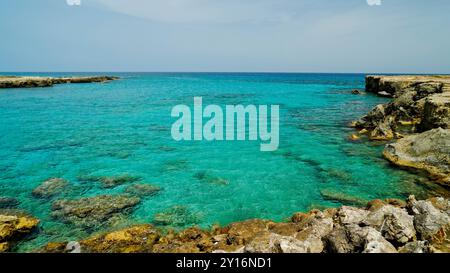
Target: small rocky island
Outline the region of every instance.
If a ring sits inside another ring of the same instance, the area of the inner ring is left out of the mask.
[[[58,78],[50,77],[12,76],[0,76],[0,88],[27,88],[46,87],[50,87],[57,84],[80,83],[101,83],[115,80],[119,79],[118,77],[108,76],[97,76],[75,77],[62,77]]]

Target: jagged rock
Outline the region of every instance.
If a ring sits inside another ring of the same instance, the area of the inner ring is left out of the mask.
[[[422,240],[427,240],[438,232],[441,228],[450,223],[450,218],[449,214],[445,211],[443,211],[435,207],[431,201],[425,200],[417,201],[413,195],[408,200],[408,208],[414,216],[414,225],[417,232]]]
[[[390,116],[384,119],[376,125],[374,129],[370,132],[369,137],[370,140],[390,140],[394,138],[394,132],[395,122],[394,117]]]
[[[17,207],[20,203],[17,199],[8,197],[0,197],[0,209],[6,209],[13,208]]]
[[[368,201],[362,198],[354,196],[344,193],[328,189],[324,189],[320,191],[321,196],[326,200],[335,201],[339,202],[342,204],[346,205],[350,205],[365,206],[366,205]]]
[[[360,95],[364,93],[360,90],[356,89],[355,89],[351,91],[351,94],[356,95]]]
[[[345,206],[344,206],[339,209],[337,213],[337,217],[339,222],[344,225],[349,224],[357,224],[362,223],[369,213],[369,211],[362,209],[353,207]]]
[[[389,93],[385,91],[381,91],[377,93],[379,96],[388,97],[392,97],[392,94]]]
[[[106,224],[110,224],[119,217],[131,211],[140,201],[140,199],[136,197],[132,197],[124,195],[103,195],[99,196],[72,200],[63,200],[55,201],[52,206],[52,216],[66,222],[82,227],[91,228]]]
[[[405,209],[398,208],[390,205],[385,205],[377,209],[371,211],[362,222],[365,225],[373,227],[380,232],[387,240],[396,242],[399,244],[404,244],[410,241],[415,239],[416,233],[414,228],[413,217],[409,215]]]
[[[135,185],[131,185],[126,188],[125,193],[133,195],[140,197],[151,196],[156,195],[161,189],[160,187],[148,184],[133,184]]]
[[[23,238],[31,233],[39,225],[39,220],[35,218],[29,216],[19,215],[0,215],[0,252],[4,252],[9,251],[16,241]]]
[[[416,241],[414,242],[410,242],[405,245],[404,246],[399,248],[398,252],[401,253],[428,253],[430,252],[429,245],[427,241]]]
[[[443,183],[450,183],[450,129],[443,129],[439,128],[419,134],[408,136],[394,143],[388,144],[385,148],[383,154],[388,160],[397,165],[402,166],[425,170],[426,171]]]
[[[435,94],[426,98],[424,105],[423,116],[422,121],[420,125],[420,130],[424,131],[436,128],[450,129],[450,93],[445,93],[441,94]]]
[[[365,243],[364,248],[362,252],[365,253],[397,253],[397,252],[396,248],[383,237],[380,232],[370,227],[365,227],[367,228],[363,228],[363,232],[367,232],[366,233],[364,237]]]
[[[69,185],[69,183],[67,180],[59,178],[52,178],[44,182],[32,191],[32,195],[39,198],[48,198],[57,194],[63,191],[65,187]]]

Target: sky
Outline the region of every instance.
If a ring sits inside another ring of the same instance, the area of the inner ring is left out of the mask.
[[[0,72],[82,72],[86,71],[121,72],[164,72],[179,71],[202,72],[253,72],[408,73],[450,73],[450,1],[446,0],[38,0],[0,0]]]

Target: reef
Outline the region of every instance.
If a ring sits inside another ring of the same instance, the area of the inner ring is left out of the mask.
[[[63,77],[59,78],[49,77],[42,77],[20,76],[0,76],[0,88],[27,88],[46,87],[50,87],[57,84],[80,83],[102,83],[119,79],[118,77],[108,76],[98,76],[76,77]]]
[[[396,165],[426,171],[432,179],[449,186],[450,176],[450,152],[449,148],[450,142],[450,76],[366,76],[366,91],[380,95],[393,97],[390,102],[376,106],[366,115],[351,125],[359,130],[358,135],[353,135],[351,139],[359,138],[365,135],[371,140],[393,142],[387,144],[383,154],[391,162]]]
[[[150,224],[140,225],[98,235],[76,242],[79,247],[76,251],[88,253],[437,253],[450,251],[450,201],[443,198],[434,198],[418,201],[411,195],[406,201],[392,199],[371,201],[364,207],[345,206],[322,210],[313,210],[307,213],[296,213],[286,222],[274,222],[269,220],[255,219],[233,223],[225,227],[215,226],[208,231],[196,227],[188,228],[177,233],[172,230],[165,232]],[[73,250],[67,245],[75,242],[60,242],[48,244],[35,252],[53,253],[72,252]]]

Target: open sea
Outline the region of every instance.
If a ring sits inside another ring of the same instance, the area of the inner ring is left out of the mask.
[[[20,201],[19,208],[41,219],[41,233],[20,245],[17,251],[29,251],[52,241],[78,240],[97,232],[140,223],[151,223],[155,214],[166,211],[174,206],[184,207],[191,217],[183,216],[190,221],[178,222],[178,228],[196,225],[207,228],[214,224],[222,224],[253,218],[263,218],[282,221],[295,212],[344,205],[349,199],[362,200],[406,197],[411,193],[423,198],[440,189],[419,176],[392,167],[381,156],[384,144],[364,140],[353,142],[347,139],[355,131],[348,127],[349,122],[363,116],[373,107],[389,100],[369,94],[351,95],[351,89],[364,89],[364,74],[172,73],[105,73],[120,76],[120,80],[102,84],[67,84],[46,88],[0,90],[0,197],[14,197]],[[276,152],[260,152],[260,141],[176,142],[171,138],[171,125],[176,119],[171,117],[171,108],[179,104],[193,105],[193,96],[202,96],[204,104],[280,105],[280,146]],[[120,194],[132,183],[156,185],[163,189],[157,195],[144,197],[134,211],[115,226],[99,226],[91,230],[76,228],[51,217],[52,202],[59,199],[74,199],[105,194]],[[32,190],[46,180],[55,177],[64,178],[72,184],[63,193],[50,199],[38,199],[31,195]],[[82,180],[88,176],[116,176],[127,175],[139,180],[105,190],[99,182]],[[26,75],[70,76],[92,75],[88,73],[24,74]]]

